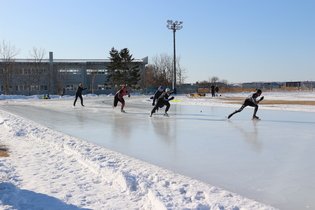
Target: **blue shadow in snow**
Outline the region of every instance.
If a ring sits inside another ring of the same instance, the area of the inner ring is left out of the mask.
[[[85,208],[80,208],[71,204],[67,204],[60,200],[54,197],[49,196],[44,194],[38,193],[32,191],[20,189],[13,184],[8,182],[2,182],[0,185],[0,200],[2,201],[2,205],[10,206],[15,209],[19,209],[28,210],[37,209],[54,210],[58,209],[67,210],[92,210]]]

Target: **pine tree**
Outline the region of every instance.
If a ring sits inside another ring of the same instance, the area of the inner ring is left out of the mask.
[[[134,59],[127,48],[122,49],[119,53],[115,48],[112,48],[110,52],[110,57],[109,57],[111,61],[110,65],[107,68],[107,81],[112,87],[115,86],[120,86],[124,85],[126,86],[135,87],[140,79],[140,73],[139,64],[135,63]]]

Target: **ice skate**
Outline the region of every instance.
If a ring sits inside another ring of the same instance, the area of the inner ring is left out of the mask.
[[[257,116],[253,116],[252,120],[259,120],[261,119]]]

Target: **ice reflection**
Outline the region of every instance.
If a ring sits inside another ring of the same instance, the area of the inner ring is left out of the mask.
[[[259,135],[257,125],[260,122],[256,120],[252,120],[252,122],[246,123],[237,123],[231,120],[229,120],[228,123],[232,125],[235,128],[243,135],[244,139],[252,149],[253,151],[260,152],[262,148],[262,142],[259,137]]]
[[[169,119],[162,119],[165,117],[160,115],[159,116],[155,116],[154,119],[151,119],[151,123],[154,131],[155,133],[162,141],[167,143],[168,144],[172,143],[170,142],[176,140],[176,131],[177,127],[175,122],[175,125],[174,122]]]

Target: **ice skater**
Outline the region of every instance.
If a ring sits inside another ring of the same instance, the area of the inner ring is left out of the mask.
[[[82,91],[87,89],[88,88],[83,88],[83,87],[82,83],[80,83],[76,91],[76,93],[74,103],[73,105],[74,107],[78,98],[79,97],[81,101],[81,105],[84,106],[83,104]]]
[[[170,107],[170,105],[169,101],[174,99],[174,97],[170,97],[171,93],[170,89],[166,87],[165,92],[162,93],[157,100],[157,102],[151,112],[150,117],[152,117],[152,116],[158,109],[163,107],[165,105],[166,107],[164,115],[165,116],[169,117],[168,113],[167,113]]]
[[[218,97],[219,96],[218,92],[219,94],[219,88],[216,84],[215,89],[215,93],[217,94],[214,94]]]
[[[123,96],[128,95],[129,98],[130,96],[130,95],[128,91],[127,92],[127,88],[126,86],[122,86],[122,88],[115,94],[113,107],[116,107],[118,103],[118,101],[122,104],[121,107],[121,112],[125,113],[124,109],[125,105],[125,101],[123,97]]]
[[[164,87],[162,86],[161,85],[155,93],[153,97],[152,107],[153,106],[155,106],[155,101],[157,101],[160,96],[164,91]]]
[[[258,103],[264,99],[264,96],[261,97],[260,100],[257,101],[257,99],[262,93],[263,92],[259,89],[257,89],[257,91],[249,96],[250,97],[246,98],[243,104],[240,108],[229,115],[228,118],[229,119],[235,114],[242,111],[246,106],[250,106],[255,108],[254,111],[252,119],[258,119],[260,118],[256,116],[256,114],[258,110]]]
[[[215,97],[215,86],[213,84],[211,87],[211,93],[212,97]]]

